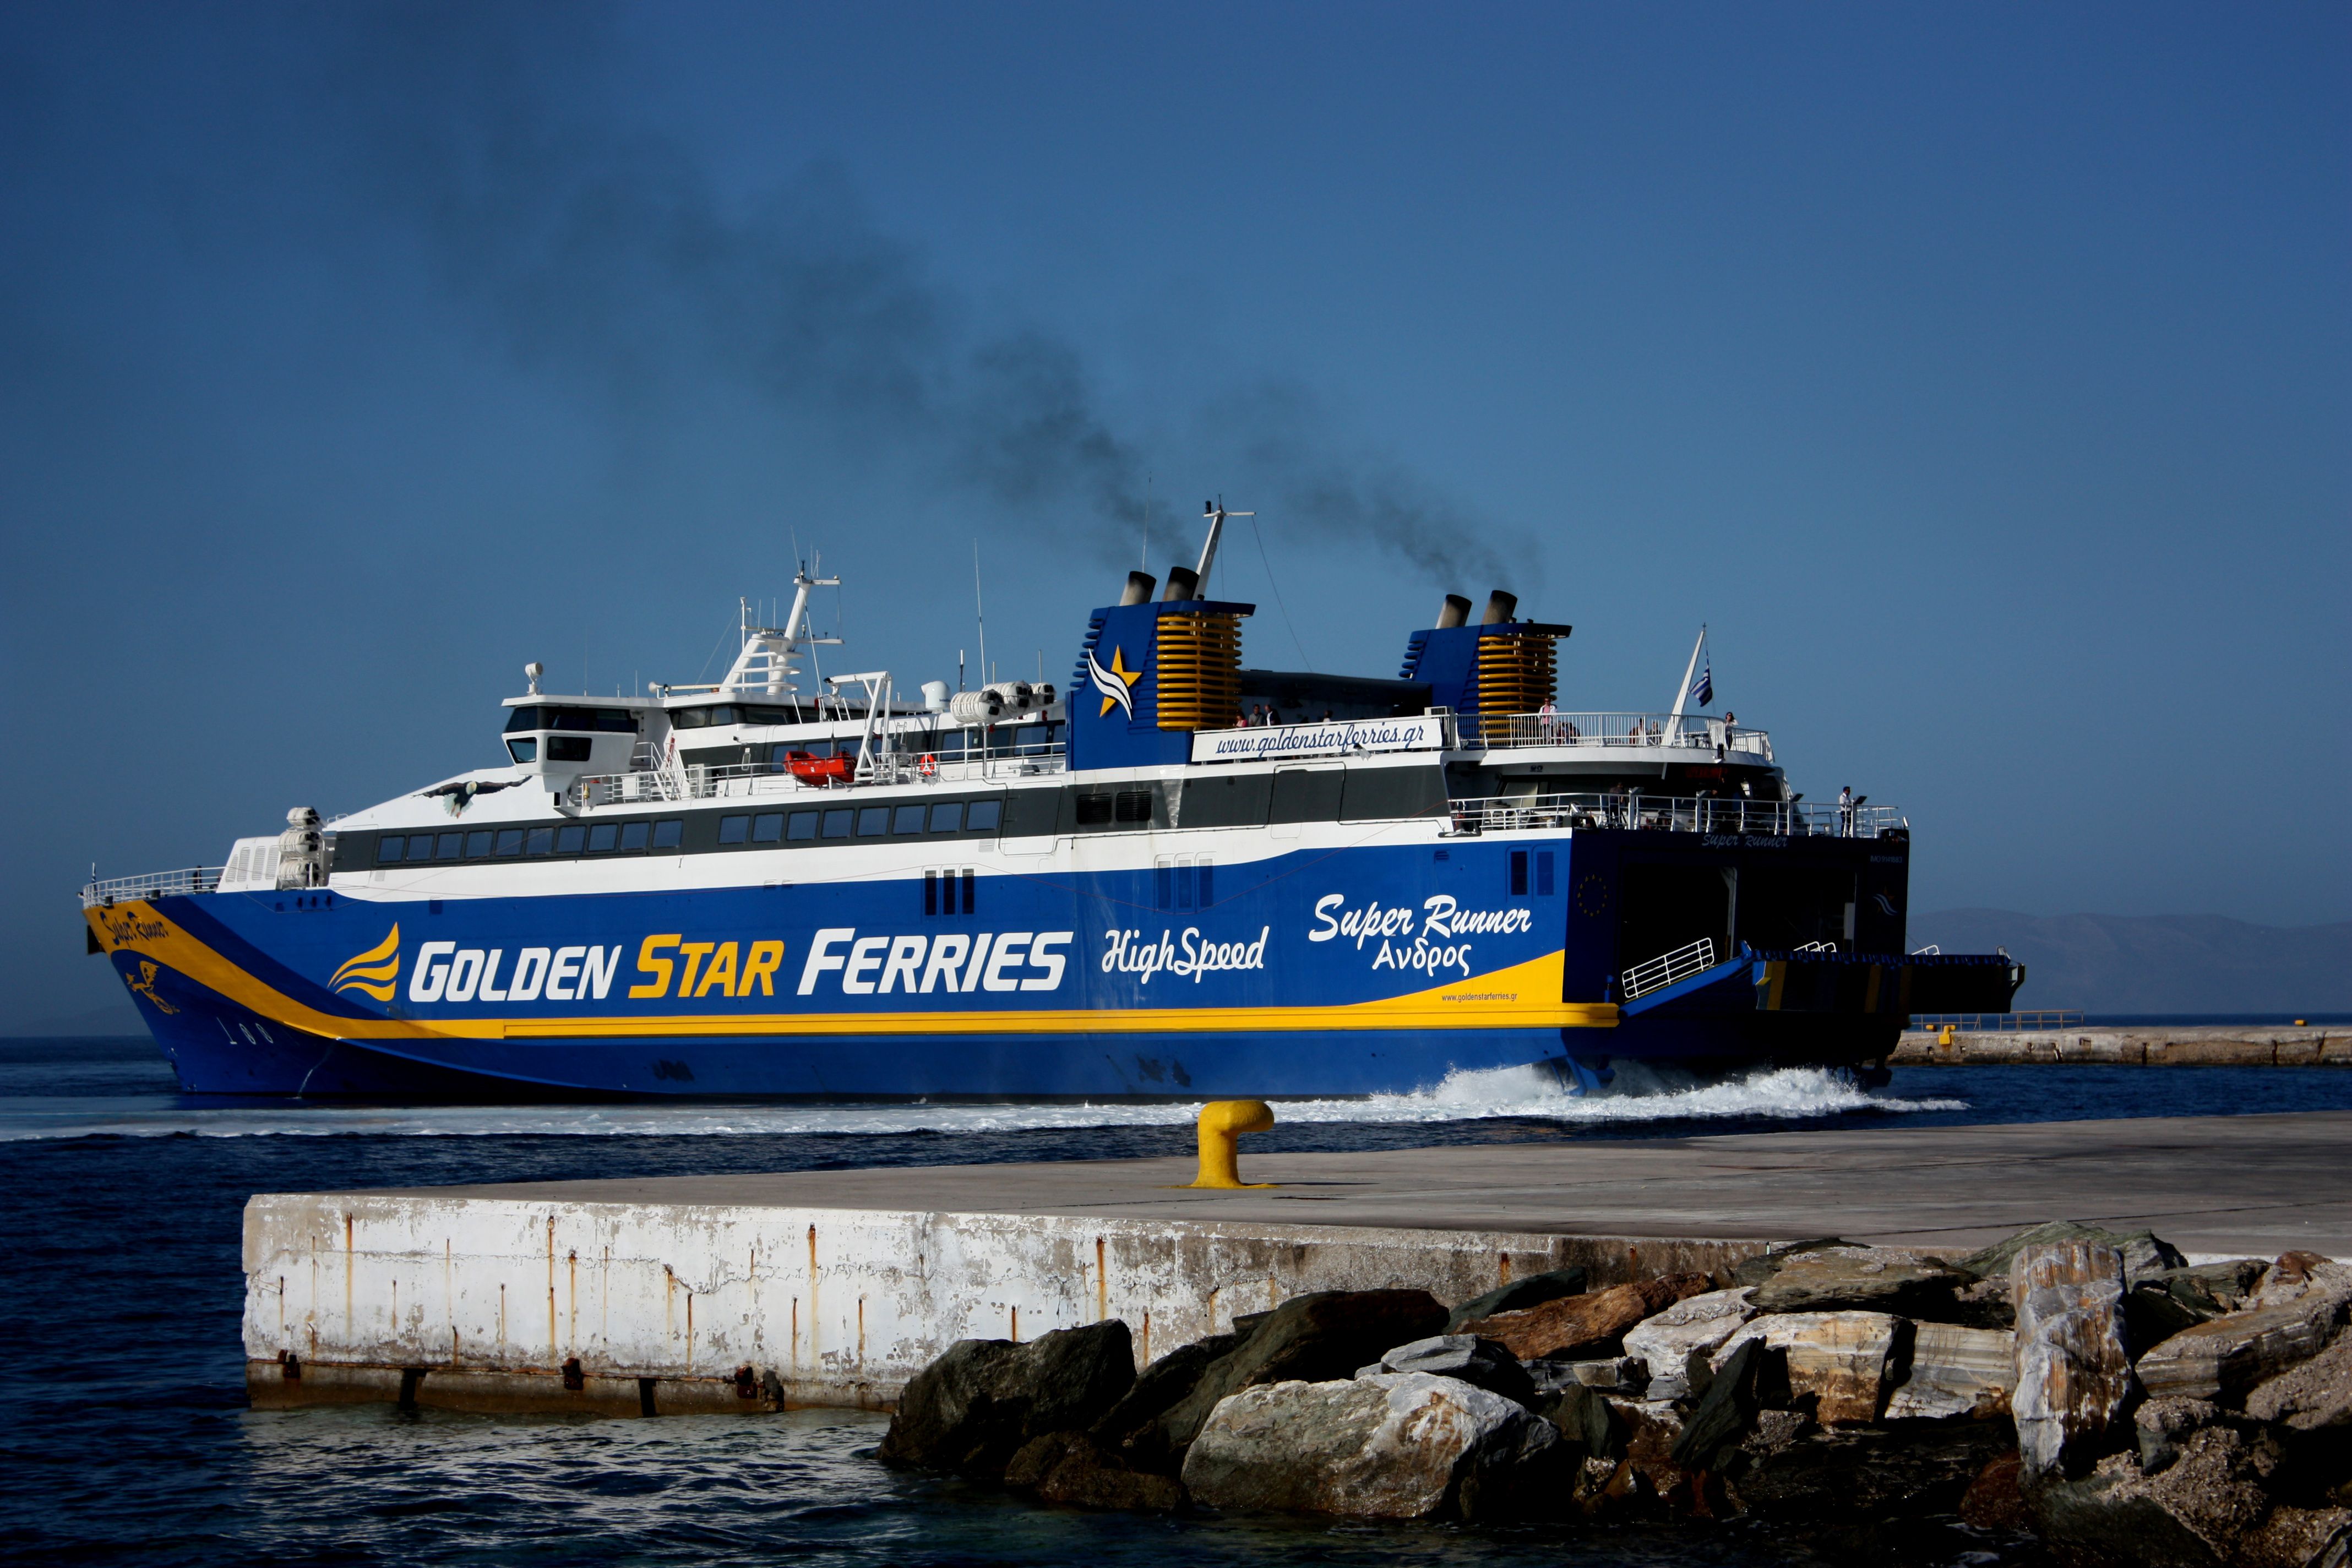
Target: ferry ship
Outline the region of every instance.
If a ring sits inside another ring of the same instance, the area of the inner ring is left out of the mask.
[[[1791,794],[1767,731],[1705,714],[1706,680],[1660,713],[1563,711],[1556,703],[1556,651],[1570,626],[1518,618],[1514,595],[1446,596],[1434,626],[1410,631],[1393,679],[1245,668],[1242,637],[1255,606],[1206,595],[1225,512],[1213,506],[1198,564],[1129,575],[1121,595],[1088,616],[1066,690],[1018,680],[902,692],[888,670],[824,674],[809,599],[827,580],[801,566],[782,626],[748,624],[723,680],[615,698],[542,692],[541,666],[505,704],[496,762],[329,821],[299,807],[281,834],[238,840],[225,866],[91,882],[82,892],[90,951],[110,958],[189,1094],[476,1100],[656,1097],[1070,1099],[1352,1096],[1426,1089],[1456,1070],[1532,1067],[1587,1093],[1633,1062],[1711,1074],[1799,1064],[1878,1074],[1910,1014],[2004,1012],[2023,973],[2004,955],[1905,951],[1909,825],[1893,807]]]

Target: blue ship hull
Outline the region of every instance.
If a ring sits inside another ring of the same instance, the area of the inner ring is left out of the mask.
[[[930,912],[919,879],[450,900],[373,896],[364,889],[157,897],[90,909],[93,944],[109,952],[189,1093],[381,1099],[808,1098],[1176,1099],[1374,1095],[1429,1089],[1451,1072],[1533,1066],[1571,1090],[1599,1084],[1627,1060],[1722,1070],[1781,1064],[1858,1065],[1885,1055],[1911,1011],[1941,1009],[1959,984],[1984,993],[1992,962],[1902,955],[1899,863],[1879,872],[1889,922],[1845,954],[1740,952],[1702,973],[1628,1003],[1616,1002],[1622,865],[1655,839],[1685,862],[1704,851],[1687,834],[1585,833],[1296,853],[1224,868],[1202,906],[1152,870],[987,875],[970,911]],[[1826,840],[1794,851],[1871,875],[1867,841]],[[1539,879],[1523,869],[1531,844],[1547,863]]]

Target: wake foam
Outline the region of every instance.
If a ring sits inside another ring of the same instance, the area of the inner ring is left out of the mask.
[[[888,1135],[924,1132],[963,1134],[1192,1124],[1199,1104],[793,1105],[675,1105],[380,1108],[304,1105],[208,1109],[165,1100],[127,1101],[16,1100],[0,1108],[0,1142],[104,1136],[376,1136],[380,1137]],[[1516,1118],[1587,1124],[1673,1121],[1791,1121],[1861,1113],[1898,1115],[1967,1110],[1963,1099],[1906,1099],[1870,1091],[1825,1068],[1782,1068],[1711,1083],[1669,1072],[1621,1066],[1611,1087],[1594,1095],[1572,1097],[1548,1068],[1531,1067],[1450,1072],[1437,1086],[1406,1094],[1276,1102],[1277,1122],[1414,1124]]]

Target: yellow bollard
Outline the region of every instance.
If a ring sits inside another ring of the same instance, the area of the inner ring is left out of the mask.
[[[1955,1044],[1955,1033],[1952,1026],[1948,1025],[1943,1026],[1937,1041],[1939,1047],[1949,1047]]]
[[[1276,1122],[1271,1108],[1261,1100],[1247,1100],[1210,1102],[1202,1107],[1198,1121],[1199,1175],[1191,1188],[1232,1189],[1276,1185],[1272,1184],[1247,1184],[1239,1179],[1236,1140],[1239,1134],[1270,1130]]]

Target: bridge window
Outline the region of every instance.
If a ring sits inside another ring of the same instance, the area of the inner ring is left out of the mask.
[[[518,764],[530,763],[537,760],[538,742],[534,736],[518,739],[509,739],[506,742],[511,760]]]
[[[555,735],[548,738],[547,759],[553,762],[588,762],[592,756],[593,742],[585,737]]]

